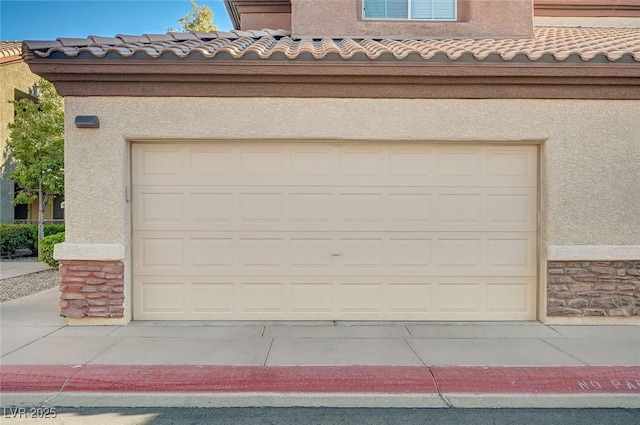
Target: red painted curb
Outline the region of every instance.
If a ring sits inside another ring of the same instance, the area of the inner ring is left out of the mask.
[[[427,369],[420,367],[279,367],[233,366],[119,366],[116,374],[112,366],[95,365],[84,368],[73,377],[65,388],[66,391],[158,392],[270,392],[315,393],[341,392],[352,393],[370,392],[381,393],[436,393],[436,387]]]
[[[551,394],[632,393],[640,393],[640,367],[608,366],[599,367],[587,366],[577,366],[573,367],[430,367],[441,393],[508,393]]]
[[[19,365],[15,366],[0,366],[0,392],[144,392],[153,393],[176,392],[195,393],[200,392],[223,393],[258,392],[293,393],[372,393],[405,394],[466,393],[489,394],[494,393],[515,394],[616,394],[640,393],[640,367],[613,366],[609,367],[578,366],[574,367],[458,367],[368,366],[220,366],[172,365],[168,366],[132,365],[89,365],[80,367],[51,365]]]
[[[69,381],[64,387],[65,392],[267,392],[314,393],[436,393],[435,383],[429,371],[424,367],[356,366],[333,367],[315,366],[294,367],[224,366],[135,366],[87,365],[68,374]],[[59,379],[50,384],[46,382],[51,375],[48,367],[36,366],[2,366],[0,392],[49,391],[53,388],[59,388]],[[34,384],[22,386],[19,376],[34,377],[28,381],[44,384],[40,390]],[[5,381],[5,374],[11,379]]]
[[[66,365],[18,365],[4,366],[0,366],[0,392],[58,392],[62,390],[65,383],[75,374],[82,368]]]

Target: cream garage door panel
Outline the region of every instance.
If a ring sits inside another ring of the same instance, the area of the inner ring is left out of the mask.
[[[294,144],[263,142],[258,143],[235,142],[203,144],[134,144],[133,178],[137,185],[204,186],[270,186],[274,185],[333,186],[401,186],[434,187],[536,187],[536,149],[532,147],[496,147],[460,146],[455,147],[413,144],[384,145],[380,144],[327,144],[305,143]]]
[[[287,231],[374,231],[382,228],[391,231],[514,231],[535,231],[536,225],[535,206],[536,188],[495,188],[479,187],[457,188],[414,188],[370,186],[366,187],[306,187],[294,186],[264,187],[236,186],[232,190],[228,187],[179,186],[134,186],[137,206],[133,224],[137,230],[206,230],[233,231],[239,230],[260,231],[270,230]]]
[[[134,315],[135,319],[306,320],[515,320],[535,319],[536,258],[536,149],[532,147],[439,146],[411,144],[239,143],[133,144],[133,219]]]
[[[239,317],[245,320],[285,320],[282,313],[286,311],[286,320],[322,320],[354,320],[480,320],[531,320],[530,306],[535,300],[535,277],[492,277],[456,278],[434,277],[359,277],[347,278],[299,276],[223,277],[197,275],[182,277],[178,280],[167,276],[140,276],[137,284],[138,308],[146,314],[146,320],[159,316],[164,320],[185,320],[185,310],[189,320],[228,320]]]
[[[137,231],[136,259],[134,273],[138,275],[198,275],[202,274],[258,276],[265,275],[278,275],[411,276],[523,276],[535,275],[535,240],[525,235],[514,235],[510,232],[365,232],[340,232],[339,236],[326,235],[322,232],[287,232],[286,236],[279,232],[216,232],[186,231],[179,237],[168,236],[162,231]]]

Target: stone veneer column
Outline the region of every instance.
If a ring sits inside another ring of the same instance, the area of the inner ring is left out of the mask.
[[[548,316],[629,316],[640,315],[640,260],[636,261],[614,262],[593,261],[571,262],[552,261],[548,262],[547,276],[548,288]]]
[[[59,304],[61,310],[59,315],[69,318],[69,325],[89,325],[126,324],[130,319],[130,301],[126,270],[125,251],[124,244],[107,244],[75,243],[65,242],[54,247],[54,256],[60,263],[61,294]]]
[[[547,317],[625,317],[640,316],[640,246],[555,246],[549,248],[549,258],[547,262]]]
[[[61,282],[60,289],[62,293],[60,299],[61,316],[71,318],[99,317],[104,318],[122,318],[124,314],[124,265],[122,261],[73,260],[69,261],[61,260],[60,269]]]

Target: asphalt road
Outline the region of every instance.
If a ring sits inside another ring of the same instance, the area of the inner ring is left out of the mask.
[[[54,408],[48,411],[26,408],[25,417],[22,411],[15,408],[0,408],[2,414],[0,422],[8,424],[22,424],[121,425],[194,425],[198,424],[251,425],[276,424],[281,425],[311,425],[315,424],[330,425],[389,425],[393,424],[412,425],[439,424],[490,425],[511,425],[515,424],[534,425],[640,425],[640,410],[616,409],[403,409],[341,408],[217,408],[213,409],[197,408]]]

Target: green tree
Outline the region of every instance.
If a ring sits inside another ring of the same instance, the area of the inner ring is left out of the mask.
[[[15,160],[16,167],[10,178],[16,182],[20,188],[14,200],[14,204],[29,204],[38,199],[38,242],[44,237],[44,211],[47,204],[52,197],[64,194],[64,114],[63,99],[56,92],[53,84],[45,80],[41,80],[37,83],[38,89],[38,101],[25,98],[13,102],[15,114],[14,122],[8,125],[10,136],[7,146],[9,155]]]
[[[181,31],[186,32],[196,31],[199,32],[209,32],[216,31],[217,27],[213,21],[213,11],[207,6],[199,6],[195,1],[191,0],[190,5],[193,11],[178,19],[178,22],[181,26]],[[174,31],[171,28],[167,31]]]

